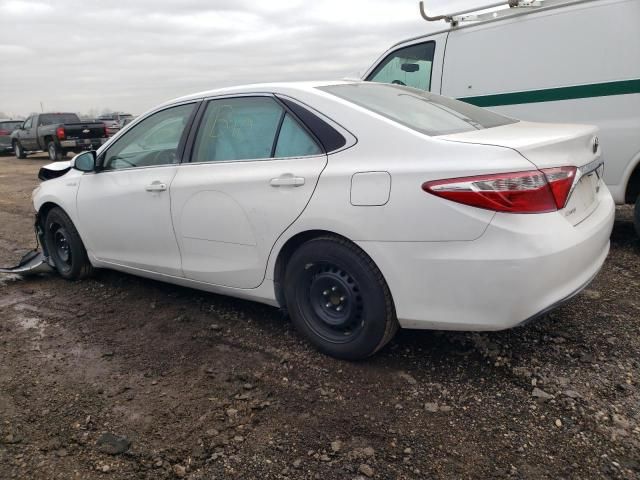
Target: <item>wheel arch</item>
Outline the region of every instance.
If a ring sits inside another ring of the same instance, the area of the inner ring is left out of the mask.
[[[638,152],[630,164],[634,166],[630,169],[630,173],[626,177],[627,179],[625,188],[624,201],[626,203],[635,203],[637,198],[640,194],[640,152]]]
[[[46,243],[44,237],[45,227],[45,220],[49,212],[54,208],[60,208],[64,212],[64,208],[57,204],[50,201],[48,201],[43,203],[37,211],[36,216],[36,223],[35,227],[40,245],[45,255],[48,256],[49,254]]]
[[[381,273],[383,278],[388,285],[384,274],[373,258],[355,242],[346,236],[330,230],[322,229],[312,229],[299,232],[287,239],[278,252],[275,262],[273,272],[273,282],[276,301],[282,310],[286,310],[286,301],[284,297],[284,276],[287,265],[293,254],[300,246],[309,241],[317,238],[326,237],[332,237],[344,240],[354,245],[366,255],[368,256]]]

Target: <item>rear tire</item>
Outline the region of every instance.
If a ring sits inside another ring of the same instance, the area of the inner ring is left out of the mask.
[[[288,311],[296,328],[323,353],[340,359],[359,360],[373,355],[387,344],[398,330],[398,324],[390,291],[381,273],[369,256],[353,243],[339,237],[327,236],[314,239],[305,243],[294,252],[286,267],[284,282],[284,292]]]
[[[636,200],[634,208],[634,226],[637,234],[640,238],[640,195],[639,195]]]
[[[16,140],[13,143],[14,152],[17,159],[25,159],[26,157],[26,153],[20,142]]]
[[[61,276],[68,280],[75,280],[85,278],[92,274],[93,268],[88,259],[87,253],[79,234],[76,229],[71,220],[62,209],[55,207],[49,211],[46,217],[44,225],[44,238],[49,256],[53,262],[56,269]]]
[[[50,160],[55,161],[62,161],[65,156],[58,146],[52,141],[50,141],[47,146],[47,149]]]

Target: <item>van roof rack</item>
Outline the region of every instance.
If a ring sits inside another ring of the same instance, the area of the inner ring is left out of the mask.
[[[420,14],[427,21],[435,21],[444,20],[449,23],[454,27],[458,26],[461,22],[479,22],[506,17],[522,11],[566,3],[575,3],[567,0],[503,0],[498,2],[494,2],[489,4],[447,14],[433,16],[429,16],[425,11],[423,0],[419,2]],[[506,6],[511,8],[479,13],[475,13]]]

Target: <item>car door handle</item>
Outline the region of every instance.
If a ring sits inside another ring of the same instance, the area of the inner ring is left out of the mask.
[[[283,176],[279,177],[270,179],[270,185],[274,187],[287,186],[291,186],[296,187],[301,186],[305,184],[305,178],[301,177],[287,176]]]
[[[155,192],[166,191],[167,189],[167,185],[163,183],[158,182],[154,182],[150,184],[145,186],[145,190],[149,192]]]

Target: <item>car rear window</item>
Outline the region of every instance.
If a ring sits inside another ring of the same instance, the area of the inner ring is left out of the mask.
[[[44,114],[40,115],[39,120],[39,125],[47,125],[65,123],[76,123],[80,122],[79,118],[76,114],[70,113],[62,113],[58,114]]]
[[[18,128],[22,123],[22,121],[13,121],[9,122],[5,121],[4,122],[0,122],[0,129],[4,130],[8,130],[12,131]]]
[[[364,82],[317,87],[322,90],[385,117],[419,132],[432,136],[451,134],[500,126],[517,122],[518,121],[475,106],[456,100],[416,89],[397,85]]]

